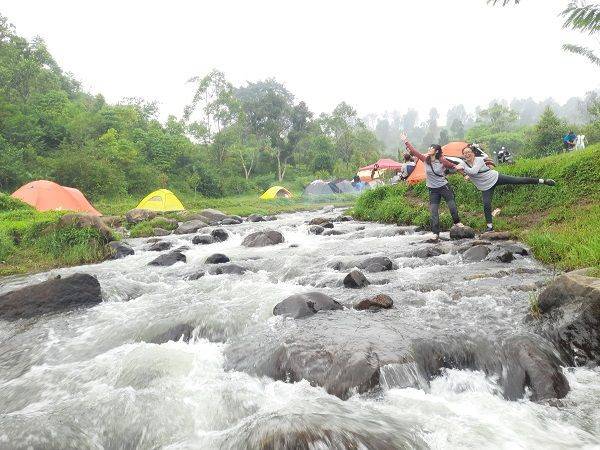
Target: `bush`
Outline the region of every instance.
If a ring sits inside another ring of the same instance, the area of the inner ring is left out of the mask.
[[[154,228],[161,228],[167,230],[173,230],[178,226],[160,217],[158,217],[149,221],[144,221],[139,223],[132,226],[130,230],[130,236],[133,238],[154,236]]]
[[[35,210],[31,206],[23,202],[8,195],[0,193],[0,212],[5,213],[3,212],[23,210],[31,211]]]

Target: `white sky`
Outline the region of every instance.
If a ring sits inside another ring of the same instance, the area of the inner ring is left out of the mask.
[[[580,57],[563,53],[560,47],[563,42],[586,42],[579,33],[563,32],[558,14],[568,2],[564,0],[525,0],[517,7],[500,8],[487,5],[485,0],[295,0],[220,0],[216,1],[86,0],[2,0],[0,10],[16,27],[18,33],[27,37],[41,36],[61,66],[75,75],[88,91],[103,94],[112,103],[130,95],[158,101],[163,119],[169,114],[180,116],[194,89],[185,80],[218,67],[235,84],[271,77],[283,82],[298,100],[303,100],[317,113],[332,110],[342,99],[354,106],[361,115],[416,107],[424,116],[433,105],[444,115],[450,105],[462,103],[470,110],[495,98],[530,97],[540,100],[551,96],[560,102],[600,86],[600,70]]]

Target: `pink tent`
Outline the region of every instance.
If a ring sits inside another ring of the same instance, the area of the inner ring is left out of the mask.
[[[384,158],[380,160],[373,164],[360,168],[359,171],[373,170],[373,168],[377,165],[379,169],[384,169],[401,170],[402,166],[401,164],[391,159]]]

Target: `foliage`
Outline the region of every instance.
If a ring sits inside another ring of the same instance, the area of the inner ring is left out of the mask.
[[[146,237],[150,236],[154,236],[154,229],[159,228],[171,231],[178,227],[173,222],[169,221],[162,217],[158,217],[148,221],[143,221],[139,223],[132,226],[129,231],[132,238]]]
[[[546,156],[560,151],[562,144],[562,138],[567,132],[567,125],[559,119],[550,107],[547,107],[539,121],[534,127],[527,154],[531,156]]]

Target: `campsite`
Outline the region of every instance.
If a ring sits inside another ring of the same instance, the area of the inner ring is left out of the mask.
[[[69,1],[6,0],[0,10],[0,449],[347,449],[600,448],[600,85],[598,81],[600,6],[594,1],[472,0],[376,3],[357,0],[308,3],[273,2],[90,2],[78,9]]]

